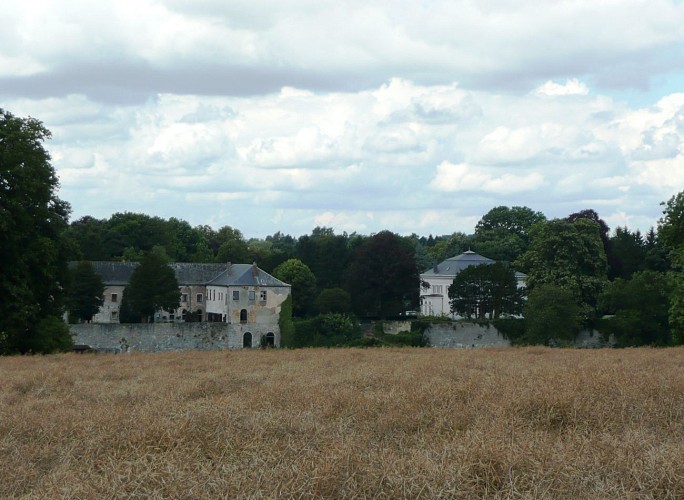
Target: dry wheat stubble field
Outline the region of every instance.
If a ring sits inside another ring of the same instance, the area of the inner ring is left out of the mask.
[[[270,350],[111,355],[68,355],[0,358],[0,497],[61,498],[151,497],[166,498],[253,497],[396,497],[684,498],[684,349],[576,350],[522,348],[469,350],[391,349]]]

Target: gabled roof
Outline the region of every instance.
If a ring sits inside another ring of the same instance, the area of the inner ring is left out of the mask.
[[[492,264],[496,261],[480,255],[472,251],[469,250],[459,255],[449,258],[431,268],[423,273],[422,274],[428,277],[431,276],[454,276],[454,277],[464,269],[473,265],[488,264]]]
[[[218,276],[206,284],[221,286],[290,286],[262,270],[255,265],[243,264],[231,264],[227,270],[224,265],[224,271]]]
[[[169,267],[173,269],[179,285],[201,285],[234,286],[290,286],[267,273],[253,264],[228,264],[206,263],[170,263]],[[100,275],[105,285],[127,285],[134,270],[138,266],[138,262],[125,262],[93,261],[91,263],[96,273]],[[77,262],[70,262],[69,266],[74,267]]]

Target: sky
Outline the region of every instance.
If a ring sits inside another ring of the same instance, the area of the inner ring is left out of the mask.
[[[647,231],[663,213],[661,203],[684,189],[684,2],[677,0],[410,0],[379,1],[277,0],[100,0],[96,1],[8,0],[3,3],[3,28],[0,32],[0,107],[18,116],[34,116],[53,132],[47,147],[60,180],[59,196],[72,204],[72,221],[86,215],[104,219],[124,211],[185,220],[193,225],[232,226],[248,237],[262,238],[277,231],[298,236],[320,226],[368,235],[386,229],[400,234],[437,235],[472,231],[479,218],[496,206],[526,206],[555,219],[591,207],[613,228],[620,226]]]

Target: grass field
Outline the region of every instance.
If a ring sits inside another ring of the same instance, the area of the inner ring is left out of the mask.
[[[69,355],[0,358],[0,497],[63,498],[148,497],[169,498],[248,497],[383,497],[684,498],[684,349],[574,350],[537,348],[461,350],[405,349],[270,350],[109,355]]]

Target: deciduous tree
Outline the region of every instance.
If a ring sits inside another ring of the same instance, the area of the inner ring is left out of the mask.
[[[64,288],[68,279],[67,250],[64,235],[70,208],[68,204],[57,197],[58,178],[50,162],[50,155],[43,146],[44,141],[50,138],[50,133],[39,120],[31,118],[20,118],[0,108],[0,351],[5,353],[26,352],[49,352],[56,349],[68,349],[71,343],[67,327],[61,319],[64,302]]]
[[[89,261],[79,261],[71,271],[71,276],[68,293],[67,305],[70,321],[80,320],[89,322],[98,311],[104,300],[103,296],[105,287],[100,276],[95,271],[92,265]]]
[[[483,264],[468,267],[460,272],[455,278],[448,291],[452,311],[469,319],[473,316],[479,319],[486,317],[493,318],[499,318],[501,314],[520,314],[522,307],[522,296],[518,289],[514,271],[508,266],[503,263],[498,262],[491,264]]]
[[[418,301],[420,281],[412,245],[390,231],[383,231],[368,239],[359,246],[348,269],[346,288],[351,296],[354,309],[361,316],[375,316],[384,317],[396,315],[408,308],[414,308]]]
[[[160,310],[171,312],[178,308],[180,303],[180,291],[173,269],[168,266],[164,258],[157,253],[149,252],[142,260],[131,276],[129,284],[124,290],[121,315],[121,322],[149,322],[156,312]]]
[[[619,346],[666,345],[670,343],[670,332],[668,324],[668,314],[670,295],[670,284],[666,275],[655,271],[642,271],[633,274],[630,279],[623,279],[619,278],[610,283],[601,295],[599,305],[605,311],[614,316],[602,321],[602,333],[614,334]]]
[[[298,316],[303,316],[312,310],[316,292],[316,278],[307,265],[296,259],[289,259],[275,268],[273,272],[273,276],[291,285],[292,285],[293,315]]]
[[[576,297],[577,304],[583,309],[583,318],[588,319],[594,315],[598,297],[607,279],[607,263],[598,223],[582,218],[573,222],[555,220],[532,227],[530,248],[516,263],[516,267],[527,273],[527,287],[531,290],[543,284],[554,285],[567,291]]]

